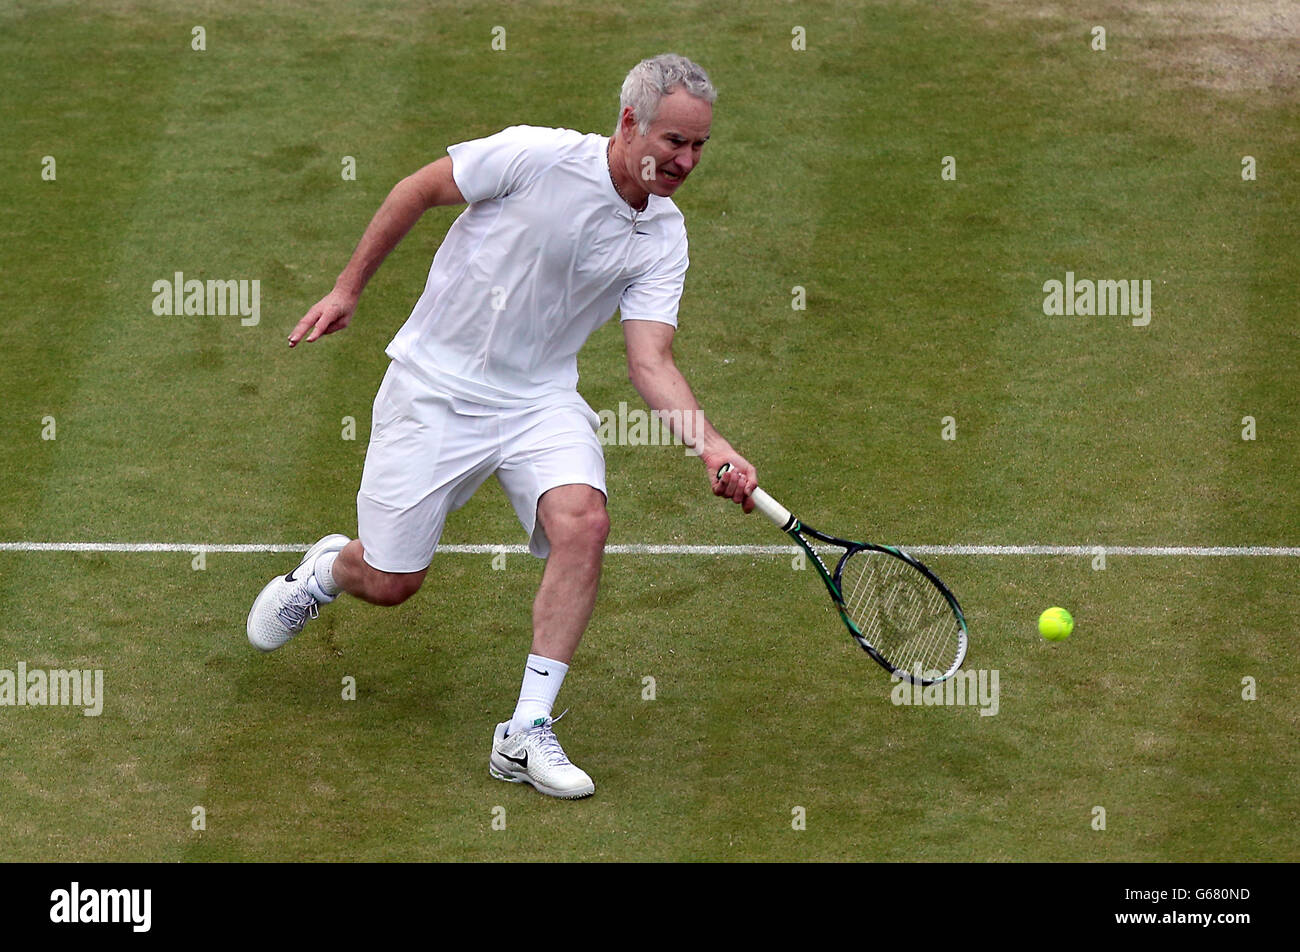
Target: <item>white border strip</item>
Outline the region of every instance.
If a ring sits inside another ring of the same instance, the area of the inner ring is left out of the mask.
[[[1300,557],[1300,547],[1238,546],[1154,546],[1008,545],[919,545],[902,547],[908,552],[917,555],[1048,556],[1094,556],[1100,551],[1109,556],[1169,557]],[[41,552],[196,553],[200,551],[214,553],[302,553],[310,547],[310,543],[290,544],[262,543],[232,544],[196,543],[26,542],[0,542],[0,551]],[[801,551],[794,545],[685,545],[615,544],[606,546],[606,553],[616,555],[686,555],[726,556],[791,555]],[[522,544],[462,544],[439,546],[438,553],[468,555],[526,554],[529,548]]]

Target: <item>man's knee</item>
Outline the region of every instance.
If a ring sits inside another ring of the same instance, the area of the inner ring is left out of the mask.
[[[415,594],[421,586],[425,573],[393,574],[375,571],[366,587],[367,600],[377,605],[388,607],[399,605]]]
[[[610,531],[610,519],[602,497],[601,501],[583,512],[579,532],[582,538],[589,540],[592,544],[603,548]]]
[[[543,526],[552,548],[561,547],[567,548],[578,547],[602,549],[610,531],[610,522],[603,495],[599,490],[583,486],[550,501],[548,505],[540,506]]]

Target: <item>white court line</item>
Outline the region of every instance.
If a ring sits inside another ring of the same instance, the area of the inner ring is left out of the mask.
[[[1238,546],[1128,546],[1034,545],[930,545],[902,546],[907,552],[917,555],[1054,556],[1095,556],[1099,549],[1109,556],[1170,557],[1300,557],[1300,547]],[[167,552],[252,553],[305,552],[312,544],[247,543],[243,544],[190,543],[29,542],[0,542],[0,551],[41,552],[111,552],[134,553]],[[606,553],[614,555],[698,555],[714,556],[793,555],[800,551],[795,545],[688,545],[614,544],[606,546]],[[440,546],[437,551],[442,554],[527,554],[527,546],[522,544],[462,544]]]

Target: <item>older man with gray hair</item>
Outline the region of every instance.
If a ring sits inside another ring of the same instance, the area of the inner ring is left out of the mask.
[[[296,569],[267,583],[247,616],[247,638],[264,652],[283,646],[342,591],[377,605],[397,605],[420,589],[449,513],[462,506],[488,477],[495,474],[529,537],[531,553],[547,561],[532,610],[532,639],[516,709],[493,733],[490,775],[566,799],[594,793],[591,777],[570,762],[552,731],[554,702],[593,611],[609,524],[598,418],[577,392],[577,353],[591,334],[619,310],[630,379],[649,406],[671,424],[704,464],[713,492],[752,509],[755,469],[709,424],[673,359],[672,346],[688,259],[685,223],[671,198],[697,165],[710,134],[715,89],[699,65],[667,53],[641,62],[626,76],[613,137],[525,125],[448,147],[448,154],[398,183],[377,212],[331,292],[311,308],[288,336],[291,348],[347,327],[367,280],[427,209],[467,203],[434,256],[425,289],[386,352],[392,360],[374,403],[370,442],[357,498],[358,538],[330,534],[310,548]],[[714,475],[725,462],[734,467],[720,479]]]

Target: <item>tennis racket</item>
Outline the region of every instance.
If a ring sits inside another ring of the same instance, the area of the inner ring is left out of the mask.
[[[896,547],[843,540],[826,534],[802,522],[759,487],[750,495],[759,511],[796,541],[816,566],[847,629],[863,650],[893,675],[924,686],[949,679],[962,665],[969,647],[967,625],[959,603],[942,581],[924,564]],[[844,550],[830,571],[812,540]],[[724,464],[717,473],[718,478],[731,469],[732,464]]]

